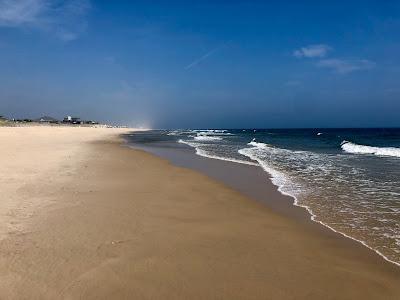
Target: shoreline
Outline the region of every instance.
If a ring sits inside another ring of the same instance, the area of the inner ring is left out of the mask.
[[[17,190],[19,196],[27,195],[46,203],[22,222],[26,225],[0,241],[0,296],[9,299],[31,298],[50,299],[61,298],[110,299],[138,298],[143,299],[265,299],[339,299],[397,299],[400,294],[399,280],[400,270],[353,241],[332,234],[324,235],[318,227],[280,214],[220,181],[196,171],[175,166],[166,160],[140,150],[128,149],[114,133],[110,135],[88,130],[67,130],[60,136],[36,128],[33,132],[21,131],[23,137],[12,149],[37,160],[41,157],[41,163],[48,161],[47,156],[53,149],[35,139],[25,139],[33,134],[46,140],[58,139],[62,151],[79,146],[81,155],[71,157],[76,164],[56,180],[46,175],[47,181],[27,182],[23,190]],[[65,159],[60,159],[49,174],[55,176],[65,169]],[[272,194],[280,193],[271,189]],[[214,170],[220,169],[219,163]]]
[[[228,159],[215,156],[206,155],[199,153],[197,149],[190,146],[185,143],[179,143],[187,146],[187,151],[192,153],[193,155],[192,159],[199,157],[209,160],[215,160],[224,162],[230,164],[234,164],[249,167],[254,167],[263,170],[263,177],[269,181],[264,184],[269,184],[274,186],[278,192],[282,195],[281,199],[274,201],[289,201],[293,208],[299,208],[305,211],[306,214],[303,214],[289,211],[292,209],[285,206],[283,210],[279,209],[276,211],[290,217],[301,218],[308,218],[304,221],[312,221],[315,225],[320,226],[342,237],[358,243],[365,247],[369,250],[373,252],[385,261],[394,265],[400,268],[400,263],[391,260],[377,250],[371,247],[365,242],[350,236],[333,228],[322,221],[316,220],[316,216],[308,206],[299,204],[297,197],[281,190],[281,186],[274,183],[273,176],[269,171],[264,169],[258,162],[253,160],[254,164],[243,161],[238,161],[235,159]],[[227,177],[227,173],[218,176],[210,169],[199,167],[199,163],[192,164],[186,159],[182,159],[177,155],[171,154],[175,150],[165,151],[166,150],[161,148],[164,146],[151,146],[133,143],[129,144],[129,141],[125,141],[130,148],[142,150],[168,160],[175,165],[188,168],[199,171],[228,185],[232,188],[241,192],[248,196],[253,200],[257,200],[262,202],[271,209],[271,202],[263,201],[263,196],[258,194],[253,193],[240,187],[237,181],[233,183]],[[254,171],[253,175],[259,176],[261,175]],[[276,210],[275,204],[272,208]],[[180,153],[181,156],[183,149]],[[259,186],[255,188],[260,188]]]

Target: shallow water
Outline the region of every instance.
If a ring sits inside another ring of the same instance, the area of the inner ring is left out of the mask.
[[[295,204],[307,208],[314,220],[320,222],[334,230],[360,241],[394,263],[400,264],[400,129],[308,129],[270,130],[194,130],[154,131],[135,133],[130,139],[137,143],[168,143],[175,142],[187,144],[195,149],[198,155],[245,164],[258,165],[272,176],[272,180],[282,193],[292,196],[295,200]]]

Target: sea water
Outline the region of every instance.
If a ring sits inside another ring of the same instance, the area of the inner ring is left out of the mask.
[[[164,130],[145,132],[134,134],[135,142],[177,142],[193,147],[197,154],[211,158],[258,166],[270,175],[273,182],[282,193],[293,197],[295,205],[301,206],[308,210],[312,219],[338,232],[362,243],[393,263],[400,265],[400,129],[386,128],[388,129],[234,129]]]

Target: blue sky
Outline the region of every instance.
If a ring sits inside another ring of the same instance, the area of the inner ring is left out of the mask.
[[[110,122],[158,128],[216,127],[347,127],[400,126],[400,1],[292,1],[186,1],[0,0],[0,113],[11,117],[51,115],[59,117],[69,114]]]

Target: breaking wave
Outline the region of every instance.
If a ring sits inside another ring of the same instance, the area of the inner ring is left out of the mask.
[[[214,159],[226,161],[243,164],[247,165],[258,166],[259,166],[259,164],[254,162],[237,159],[236,158],[226,157],[215,155],[203,149],[201,149],[202,144],[201,144],[194,142],[186,141],[181,139],[177,142],[188,145],[196,149],[196,154],[200,156],[209,158]]]
[[[223,139],[220,137],[214,136],[200,135],[199,135],[194,137],[194,140],[199,141],[212,141],[210,142],[219,141]]]
[[[305,208],[310,214],[312,220],[321,224],[336,232],[361,243],[374,251],[385,259],[399,266],[397,247],[400,242],[400,236],[394,233],[395,229],[381,223],[383,215],[388,225],[396,220],[397,208],[396,204],[386,203],[396,193],[389,183],[380,187],[377,182],[373,183],[362,175],[361,171],[349,166],[347,157],[341,154],[331,155],[306,151],[294,151],[269,145],[265,143],[258,142],[254,139],[246,145],[251,147],[239,149],[239,153],[258,163],[271,177],[272,182],[282,194],[290,196],[294,199],[294,205]],[[376,187],[373,192],[382,196],[376,196],[374,206],[365,201],[365,195],[372,190],[372,186]],[[352,185],[347,185],[346,190],[337,188],[338,184],[351,182],[346,174],[350,175],[354,181]],[[347,203],[347,192],[352,196],[352,206]],[[378,225],[371,231],[369,225],[370,221]],[[381,245],[394,245],[390,248]],[[377,152],[361,152],[375,154]],[[336,203],[330,199],[337,199]]]
[[[357,144],[347,141],[342,141],[341,146],[342,150],[349,153],[358,154],[371,154],[379,156],[383,156],[400,157],[400,148],[390,147],[377,147],[362,145]]]

